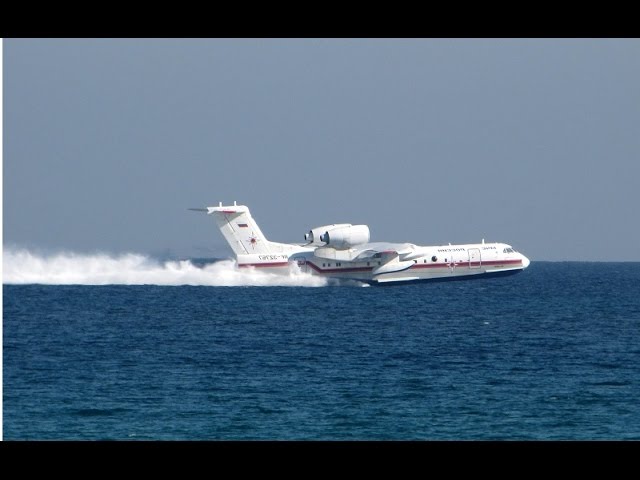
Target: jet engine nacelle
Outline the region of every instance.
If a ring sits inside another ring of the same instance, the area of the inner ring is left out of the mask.
[[[321,240],[321,236],[325,233],[333,230],[337,228],[348,227],[352,224],[332,224],[313,228],[307,233],[304,236],[305,240],[311,244],[321,245],[325,243],[325,242]]]
[[[365,225],[350,225],[325,231],[320,237],[320,240],[330,247],[337,249],[345,249],[357,245],[369,242],[370,236],[369,226]]]

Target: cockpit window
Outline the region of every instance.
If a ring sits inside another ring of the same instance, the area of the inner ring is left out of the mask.
[[[503,251],[503,253],[515,253],[515,250],[512,248],[505,248]]]

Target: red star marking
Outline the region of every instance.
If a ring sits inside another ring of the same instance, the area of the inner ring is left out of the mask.
[[[252,235],[249,237],[249,241],[253,248],[255,249],[255,245],[257,244],[258,240],[254,233],[252,231]]]

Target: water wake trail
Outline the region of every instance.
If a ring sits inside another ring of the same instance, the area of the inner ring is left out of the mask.
[[[52,254],[41,254],[18,248],[5,248],[3,254],[3,284],[91,285],[177,285],[226,286],[306,286],[313,287],[327,285],[327,280],[300,271],[296,265],[292,265],[288,273],[284,275],[264,272],[253,268],[238,269],[234,260],[224,260],[197,266],[189,260],[165,261],[157,260],[145,255],[133,253],[117,254],[82,254],[70,252],[64,252]]]

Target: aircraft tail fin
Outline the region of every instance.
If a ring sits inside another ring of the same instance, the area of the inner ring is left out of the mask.
[[[251,215],[248,207],[243,205],[237,205],[235,201],[233,206],[223,206],[221,202],[219,206],[202,209],[192,209],[199,211],[205,210],[208,215],[212,215],[225,238],[236,255],[257,254],[265,254],[272,253],[273,248],[270,243],[266,238]]]

